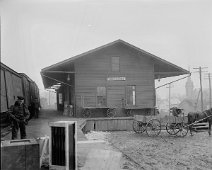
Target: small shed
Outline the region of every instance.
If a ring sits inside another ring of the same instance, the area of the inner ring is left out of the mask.
[[[158,79],[186,74],[189,74],[189,71],[149,53],[122,40],[117,40],[97,48],[44,68],[41,71],[43,82],[45,88],[52,88],[56,89],[57,95],[57,106],[58,110],[62,110],[69,105],[73,106],[74,116],[81,117],[85,110],[92,112],[96,116],[103,116],[104,114],[108,115],[112,110],[117,112],[121,116],[126,113],[128,114],[133,112],[139,114],[148,113],[154,110],[156,100],[155,87],[155,79]]]

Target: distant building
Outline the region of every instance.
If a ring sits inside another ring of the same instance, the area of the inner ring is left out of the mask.
[[[196,111],[195,106],[195,104],[193,100],[185,99],[177,106],[180,108],[184,109],[184,113],[187,115],[189,112],[193,112]]]
[[[180,108],[184,109],[184,113],[186,114],[190,112],[194,112],[200,110],[200,105],[198,103],[198,99],[197,101],[199,90],[195,89],[194,88],[194,84],[191,78],[192,77],[188,77],[187,81],[185,85],[186,93],[186,98],[181,102],[180,103],[178,106]]]
[[[42,108],[47,108],[48,104],[47,102],[47,98],[41,97],[40,99],[40,103]]]

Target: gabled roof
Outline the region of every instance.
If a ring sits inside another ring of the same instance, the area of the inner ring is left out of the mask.
[[[55,70],[55,68],[58,72],[58,68],[61,68],[66,66],[67,64],[74,63],[74,61],[80,58],[84,57],[89,54],[92,53],[96,52],[102,49],[112,46],[116,44],[121,44],[125,45],[133,50],[150,58],[154,62],[155,78],[155,79],[181,75],[184,74],[189,74],[189,71],[186,70],[180,67],[161,58],[156,56],[137,47],[131,44],[120,39],[117,40],[112,42],[94,49],[88,51],[73,57],[67,59],[52,65],[42,69],[41,71],[41,75],[42,74],[51,70]],[[42,75],[43,80],[45,79]],[[68,70],[71,71],[75,71],[73,70]]]

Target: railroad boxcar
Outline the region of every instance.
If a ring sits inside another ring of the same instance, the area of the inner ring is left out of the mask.
[[[34,98],[37,98],[40,103],[39,91],[38,87],[35,82],[26,75],[26,74],[17,72],[5,65],[6,64],[1,63],[1,111],[1,128],[3,128],[9,126],[8,114],[7,113],[8,109],[13,105],[17,99],[17,96],[23,96],[25,99],[25,103],[28,108]]]
[[[22,79],[21,75],[7,66],[2,63],[1,64],[1,112],[6,112],[10,106],[14,104],[17,98],[17,96],[24,96],[23,91],[22,83]]]

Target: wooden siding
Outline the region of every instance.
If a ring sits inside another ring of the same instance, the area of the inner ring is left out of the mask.
[[[5,79],[4,72],[5,71],[1,70],[1,112],[3,112],[7,111],[7,103],[6,96],[7,98],[6,93]]]
[[[13,89],[12,80],[12,76],[10,72],[6,71],[5,70],[5,75],[6,85],[7,93],[8,107],[9,107],[14,104],[15,98],[15,96],[13,96]]]
[[[26,79],[28,78],[22,77],[23,88],[23,92],[25,99],[25,103],[28,107],[30,104],[30,100],[31,102],[30,95],[30,84],[28,80]]]
[[[31,100],[35,98],[36,94],[36,92],[35,89],[36,91],[35,87],[36,89],[35,84],[34,82],[30,82],[30,96]]]
[[[17,96],[24,96],[23,93],[22,86],[22,82],[21,78],[13,74],[12,75],[12,81],[14,93],[15,101],[17,98]]]
[[[22,85],[21,80],[22,79],[14,74],[10,73],[10,72],[5,70],[5,77],[6,83],[6,87],[8,102],[8,107],[9,107],[14,104],[16,99],[17,99],[17,96],[23,96]]]
[[[136,86],[136,107],[146,108],[150,108],[154,107],[155,100],[154,79],[154,69],[153,62],[141,54],[134,53],[132,50],[123,45],[115,45],[110,47],[109,47],[85,56],[85,57],[80,58],[75,61],[75,86],[76,104],[79,108],[83,104],[85,106],[89,106],[96,107],[96,90],[98,86],[105,86],[107,91],[107,106],[115,106],[119,107],[121,103],[121,99],[126,97],[125,94],[125,86],[132,85]],[[120,69],[118,72],[112,71],[111,57],[118,56],[120,57]],[[110,81],[106,79],[109,77],[125,77],[127,80],[119,81]]]
[[[121,101],[125,100],[125,86],[108,86],[107,89],[107,105],[112,108],[114,107],[117,108],[121,108],[123,106],[123,102]]]
[[[85,129],[84,127],[85,132],[94,131],[128,131],[126,130],[131,131],[133,130],[132,126],[133,124],[133,120],[135,120],[131,117],[121,117],[119,118],[90,118],[86,120]]]

